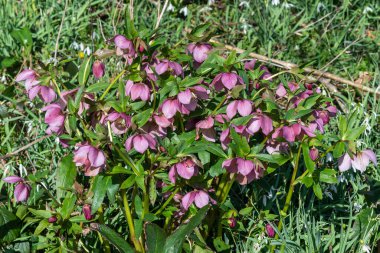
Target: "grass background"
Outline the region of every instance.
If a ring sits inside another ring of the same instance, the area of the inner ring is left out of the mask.
[[[256,52],[263,55],[327,71],[351,80],[364,79],[367,86],[379,89],[380,73],[379,66],[380,54],[380,4],[378,0],[347,1],[328,0],[266,1],[253,0],[249,1],[176,1],[164,15],[156,36],[166,38],[169,45],[173,46],[180,41],[186,42],[184,32],[204,22],[211,22],[214,26],[216,38],[221,42]],[[35,107],[39,107],[27,100],[23,93],[24,88],[14,83],[14,76],[26,65],[46,64],[52,60],[56,51],[58,60],[66,58],[77,58],[83,49],[74,49],[73,44],[78,43],[92,50],[106,45],[105,40],[125,31],[128,5],[123,1],[47,0],[12,1],[0,0],[0,59],[1,63],[0,100],[0,156],[7,154],[44,135],[43,118]],[[355,188],[348,190],[345,184],[337,189],[326,189],[325,196],[329,194],[333,197],[317,204],[303,190],[298,193],[298,205],[290,210],[290,218],[284,229],[283,238],[277,242],[284,245],[284,252],[364,252],[365,246],[375,248],[378,235],[379,221],[373,209],[360,209],[367,205],[364,196],[359,191],[368,188],[369,180],[380,180],[378,170],[372,168],[368,173],[370,178],[361,183],[362,176],[356,175],[347,179]],[[379,98],[371,94],[361,94],[356,90],[344,85],[330,95],[340,101],[348,114],[359,110],[358,125],[365,124],[368,128],[360,142],[362,148],[370,147],[380,156]],[[34,173],[52,173],[63,152],[52,137],[29,148],[26,152],[7,160],[0,160],[0,167],[3,173],[28,170]],[[153,29],[157,18],[157,1],[135,1],[134,12],[134,22],[138,29]],[[252,236],[241,238],[239,234],[234,234],[236,251],[253,252],[267,243],[265,239],[257,237],[256,217],[246,217],[252,221],[246,232]],[[13,29],[27,27],[32,33],[33,46],[29,55],[12,35]],[[358,228],[355,221],[370,217],[365,226]],[[3,193],[0,198],[4,202],[9,201],[4,193],[4,184],[0,183]]]

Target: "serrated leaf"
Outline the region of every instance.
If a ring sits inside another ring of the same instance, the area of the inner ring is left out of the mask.
[[[60,199],[64,197],[65,193],[65,189],[70,189],[73,185],[75,181],[76,175],[77,173],[75,164],[73,161],[73,155],[68,155],[64,157],[63,157],[59,164],[58,168],[56,171],[56,182],[57,198]]]
[[[112,182],[112,178],[109,176],[96,175],[93,185],[93,190],[92,190],[94,194],[93,197],[92,206],[91,210],[93,215],[97,211],[103,202],[104,198],[105,198],[107,189]]]

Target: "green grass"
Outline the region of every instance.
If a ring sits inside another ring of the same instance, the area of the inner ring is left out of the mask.
[[[352,1],[310,1],[283,1],[275,7],[271,1],[246,1],[217,1],[209,6],[202,0],[187,5],[188,13],[186,17],[179,10],[186,5],[177,6],[173,11],[165,13],[156,36],[166,38],[170,47],[181,41],[186,42],[184,32],[204,22],[210,22],[214,25],[216,40],[278,59],[324,70],[355,81],[366,71],[372,79],[365,84],[379,90],[380,74],[379,66],[380,30],[380,6],[378,0]],[[70,47],[74,42],[81,43],[93,50],[107,45],[102,36],[109,39],[116,33],[125,33],[128,6],[114,1],[90,1],[80,0],[52,1],[14,1],[0,0],[0,45],[1,75],[5,78],[0,83],[0,156],[11,152],[44,135],[45,126],[40,123],[43,119],[35,102],[29,102],[23,94],[23,87],[14,83],[14,77],[21,68],[32,65],[44,65],[54,56],[58,37],[57,59],[78,58],[79,51]],[[379,169],[371,168],[365,176],[356,175],[346,179],[354,186],[350,189],[346,184],[340,185],[336,192],[331,190],[333,200],[325,196],[323,201],[317,202],[310,198],[306,189],[300,189],[297,196],[300,202],[291,208],[282,237],[271,242],[256,235],[262,228],[256,223],[260,214],[252,211],[250,227],[246,228],[251,237],[234,236],[237,252],[256,252],[254,247],[264,247],[269,243],[282,244],[285,252],[362,252],[364,244],[374,248],[378,238],[379,220],[359,191],[367,190],[371,179],[380,181]],[[337,93],[329,94],[342,103],[348,115],[359,110],[357,125],[367,124],[367,129],[361,140],[361,146],[371,148],[380,156],[380,116],[380,100],[372,94],[361,94],[350,87],[340,85]],[[16,156],[0,162],[0,168],[3,172],[28,170],[33,173],[48,173],[47,180],[51,184],[55,178],[53,172],[64,152],[51,136]],[[139,30],[153,29],[157,15],[156,6],[150,1],[135,1],[134,21]],[[33,46],[31,56],[22,51],[22,47],[11,34],[14,29],[26,27],[32,32]],[[264,187],[260,190],[246,189],[235,194],[245,194],[254,201],[253,194],[269,194],[269,190]],[[267,183],[279,189],[284,186],[283,177],[280,173],[275,184]],[[274,208],[283,193],[279,192],[272,200]],[[10,205],[9,199],[1,194],[2,204]],[[362,211],[355,211],[354,205],[363,205]],[[3,194],[6,189],[0,182]],[[292,7],[286,8],[285,3]]]

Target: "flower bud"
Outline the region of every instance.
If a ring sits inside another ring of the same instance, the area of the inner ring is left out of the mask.
[[[58,219],[54,216],[53,216],[49,218],[48,221],[50,223],[55,223],[57,220]]]
[[[319,155],[318,149],[317,149],[314,147],[309,150],[309,154],[310,158],[314,161],[318,158],[318,153]]]
[[[91,206],[89,204],[85,204],[82,209],[82,211],[84,215],[86,220],[90,220],[92,219],[91,210]]]
[[[234,217],[230,217],[228,220],[228,224],[230,228],[234,228],[236,225],[236,219]]]
[[[268,223],[265,228],[266,230],[267,235],[271,238],[274,238],[275,236],[275,232],[272,226]]]
[[[92,72],[93,70],[93,75],[98,79],[104,76],[105,70],[105,66],[101,61],[97,60],[93,63]]]

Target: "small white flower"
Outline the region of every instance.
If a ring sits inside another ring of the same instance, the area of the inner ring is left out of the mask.
[[[215,2],[215,0],[208,0],[208,5],[213,5]]]
[[[356,213],[360,212],[361,208],[362,210],[362,205],[358,204],[359,203],[354,203],[353,208]]]
[[[168,13],[169,12],[173,12],[175,9],[175,8],[170,2],[168,7],[167,8]]]
[[[363,13],[363,14],[367,14],[368,13],[373,12],[373,9],[370,7],[368,6],[364,8]]]
[[[83,52],[89,56],[91,55],[91,49],[88,47],[87,47],[83,49]]]
[[[362,250],[364,251],[362,252],[370,253],[371,252],[371,248],[367,245],[363,245]]]
[[[247,1],[242,1],[239,3],[239,7],[245,6],[243,7],[248,8],[249,8],[249,2]]]
[[[272,5],[276,6],[280,4],[280,0],[272,0],[271,3]]]
[[[181,13],[186,17],[188,14],[188,9],[186,6],[182,8],[182,10],[181,8],[179,12]]]
[[[321,9],[326,9],[325,5],[324,4],[320,2],[319,4],[318,2],[317,9],[317,13],[321,12],[323,10]]]
[[[6,76],[4,74],[1,78],[1,82],[4,83],[6,83]]]
[[[70,48],[73,48],[75,50],[79,50],[80,48],[79,44],[75,41],[70,45]]]
[[[282,5],[285,9],[289,9],[293,7],[294,7],[294,5],[290,3],[283,3],[283,5]]]

